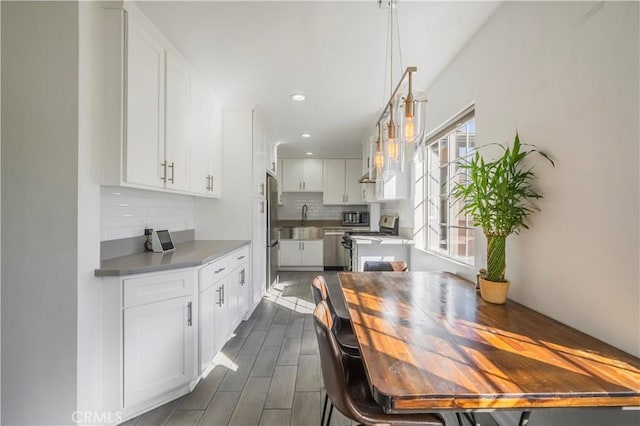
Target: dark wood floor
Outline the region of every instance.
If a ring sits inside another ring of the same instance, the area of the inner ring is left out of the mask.
[[[317,344],[311,314],[314,307],[310,290],[310,282],[317,272],[280,272],[280,284],[274,286],[247,321],[243,321],[216,359],[217,365],[208,376],[199,383],[192,393],[129,421],[125,425],[273,425],[277,426],[296,425],[319,425],[324,395]],[[346,315],[343,298],[337,286],[337,276],[335,272],[324,272],[337,312]],[[351,421],[334,410],[331,425],[352,425]],[[456,424],[454,416],[446,415],[447,424]]]

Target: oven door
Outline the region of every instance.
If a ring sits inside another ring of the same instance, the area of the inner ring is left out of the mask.
[[[342,241],[342,245],[344,249],[343,252],[343,269],[348,272],[351,271],[352,259],[352,249],[351,242]]]

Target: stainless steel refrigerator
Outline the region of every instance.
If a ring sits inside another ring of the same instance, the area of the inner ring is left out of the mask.
[[[267,173],[266,183],[267,181],[267,189],[266,193],[267,199],[267,213],[266,217],[267,223],[267,234],[266,238],[267,244],[266,251],[267,249],[267,275],[267,290],[274,284],[278,282],[278,270],[279,234],[277,224],[278,187],[277,179]]]

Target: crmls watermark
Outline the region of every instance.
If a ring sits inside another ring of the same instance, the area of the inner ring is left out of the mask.
[[[100,424],[109,424],[120,423],[122,420],[122,413],[119,411],[114,412],[96,411],[74,411],[71,416],[72,421],[76,424],[89,424],[93,425]]]

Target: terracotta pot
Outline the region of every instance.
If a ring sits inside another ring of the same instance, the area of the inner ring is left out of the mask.
[[[504,304],[507,298],[508,290],[510,285],[510,281],[502,282],[496,282],[487,280],[484,278],[480,277],[480,291],[482,299],[489,303],[498,304]]]

